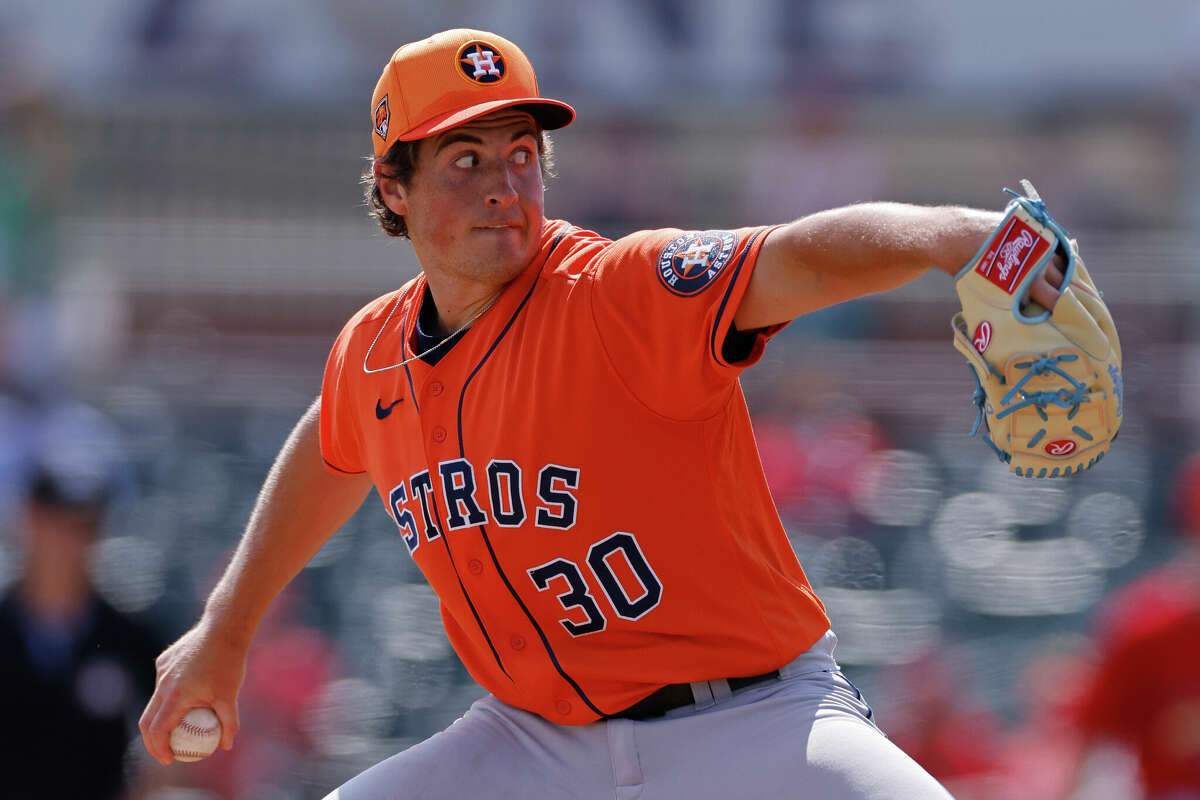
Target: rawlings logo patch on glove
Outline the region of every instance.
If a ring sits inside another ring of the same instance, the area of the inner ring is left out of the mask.
[[[1121,352],[1114,321],[1079,256],[1076,244],[1047,212],[1033,185],[1022,180],[1026,195],[1013,194],[1003,220],[974,258],[956,275],[956,287],[963,310],[952,319],[955,346],[967,359],[978,382],[974,398],[980,414],[970,435],[985,427],[983,438],[1015,474],[1028,477],[1063,477],[1092,466],[1107,452],[1120,427],[1123,411]],[[1027,297],[1030,284],[1058,252],[1066,262],[1060,295],[1051,313]]]

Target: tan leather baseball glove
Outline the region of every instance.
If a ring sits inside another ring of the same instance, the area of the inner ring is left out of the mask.
[[[963,310],[952,319],[955,347],[967,358],[978,383],[974,399],[980,413],[970,435],[985,427],[984,440],[1021,477],[1055,477],[1071,475],[1098,462],[1117,435],[1123,415],[1122,352],[1113,319],[1078,253],[1077,244],[1049,214],[1031,183],[1022,180],[1025,196],[1005,189],[1016,198],[1007,206],[1004,219],[973,259],[956,275],[956,287]],[[1028,299],[1028,288],[1057,252],[1066,263],[1058,301],[1050,312]]]

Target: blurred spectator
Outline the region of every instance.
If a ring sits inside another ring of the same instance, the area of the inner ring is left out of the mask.
[[[45,291],[49,286],[57,259],[57,213],[61,204],[53,188],[70,179],[70,156],[60,139],[64,138],[58,113],[51,100],[33,86],[0,84],[0,173],[0,302],[10,295]]]
[[[935,650],[913,662],[892,667],[883,677],[883,694],[894,698],[895,707],[887,714],[885,729],[893,741],[940,781],[957,797],[978,799],[987,796],[981,789],[996,771],[1000,737],[999,722],[988,707],[972,700],[970,689],[942,650]]]
[[[805,500],[806,472],[805,456],[794,437],[794,420],[788,416],[765,413],[755,415],[754,428],[758,441],[758,448],[764,471],[778,510],[785,519],[797,515]]]
[[[1072,710],[1088,674],[1090,650],[1084,637],[1069,636],[1055,641],[1021,670],[1017,682],[1020,719],[1006,737],[1001,751],[1000,768],[993,785],[994,793],[984,797],[997,799],[1019,797],[1023,800],[1062,800],[1068,796],[1074,776],[1074,767],[1081,753],[1079,738],[1073,729]],[[1123,785],[1109,779],[1102,800],[1117,800],[1128,783],[1128,775]],[[1111,762],[1105,778],[1115,777],[1112,767],[1122,767]]]
[[[70,191],[62,189],[74,181],[74,145],[59,107],[42,86],[17,80],[15,86],[0,79],[0,388],[24,394],[46,391],[58,374],[62,359],[55,329],[56,311],[53,301],[54,288],[62,276],[60,216]]]
[[[1090,751],[1117,745],[1135,756],[1145,800],[1194,800],[1200,797],[1200,665],[1200,452],[1189,459],[1179,472],[1170,498],[1187,537],[1182,550],[1171,562],[1137,579],[1108,599],[1098,616],[1098,661],[1080,700],[1075,722]],[[1097,759],[1084,756],[1078,781],[1080,797],[1089,797]]]
[[[123,796],[136,778],[126,766],[126,753],[136,732],[136,718],[154,686],[156,655],[165,643],[149,629],[115,609],[98,594],[89,577],[89,553],[100,534],[105,511],[116,487],[107,431],[88,426],[100,419],[79,408],[51,415],[53,429],[38,435],[32,476],[18,529],[24,560],[14,583],[0,601],[0,704],[9,717],[0,732],[0,772],[6,776],[4,796],[104,800]]]

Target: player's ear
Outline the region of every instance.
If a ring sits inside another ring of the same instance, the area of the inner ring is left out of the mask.
[[[379,189],[381,198],[386,206],[394,213],[400,216],[407,216],[407,191],[399,179],[389,176],[385,167],[376,162],[373,168],[376,183]]]

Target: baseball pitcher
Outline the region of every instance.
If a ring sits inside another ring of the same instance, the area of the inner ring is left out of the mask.
[[[836,636],[782,528],[764,478],[738,378],[789,321],[806,312],[904,284],[933,266],[956,275],[992,236],[1003,215],[966,209],[869,204],[828,211],[782,225],[721,230],[650,230],[612,240],[543,214],[546,133],[574,121],[570,105],[540,96],[532,67],[517,45],[491,32],[453,29],[397,49],[378,81],[370,106],[374,155],[367,196],[372,212],[388,234],[410,238],[424,272],[351,317],[331,347],[319,398],[301,418],[270,472],[240,546],[195,627],[158,658],[158,688],[140,721],[146,746],[163,764],[172,760],[167,734],[191,707],[210,706],[222,722],[222,747],[234,745],[238,694],[250,640],[270,601],[374,489],[412,557],[439,597],[445,630],[462,661],[487,694],[445,731],[372,767],[328,796],[342,800],[397,798],[946,798],[946,791],[877,729],[869,705],[833,660]],[[1048,313],[1069,293],[1063,270],[1076,259],[1054,240],[1024,267],[1016,294]],[[993,352],[1021,350],[994,337]]]

